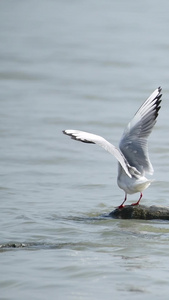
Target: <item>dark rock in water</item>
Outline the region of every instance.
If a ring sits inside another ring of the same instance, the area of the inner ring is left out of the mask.
[[[6,244],[0,244],[0,249],[3,248],[1,249],[6,248],[22,248],[26,246],[24,243],[8,243]]]
[[[165,220],[169,220],[169,207],[159,206],[150,206],[150,207],[142,205],[133,206],[131,205],[127,205],[120,209],[118,208],[116,209],[109,214],[109,217],[123,219],[140,219],[149,220],[158,219]]]

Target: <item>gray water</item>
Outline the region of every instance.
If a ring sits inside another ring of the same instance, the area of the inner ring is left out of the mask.
[[[0,163],[1,167],[0,176],[0,263],[1,267],[0,286],[0,299],[10,300],[35,299],[81,300],[88,299],[168,299],[169,289],[169,223],[162,221],[115,220],[105,217],[122,202],[124,195],[116,184],[117,168],[116,160],[97,146],[84,144],[73,141],[62,134],[62,130],[70,128],[79,129],[102,135],[117,146],[124,128],[145,99],[159,86],[163,86],[163,102],[157,123],[149,140],[150,157],[155,170],[153,183],[143,194],[142,204],[169,206],[169,182],[168,174],[169,166],[169,115],[169,4],[167,0],[159,1],[123,1],[79,0],[65,1],[44,0],[38,1],[0,0]],[[138,199],[139,194],[129,196],[128,204]]]

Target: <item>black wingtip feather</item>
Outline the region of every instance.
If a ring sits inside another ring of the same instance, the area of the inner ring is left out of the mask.
[[[161,107],[160,104],[162,100],[161,98],[162,96],[162,92],[161,94],[162,89],[159,85],[158,90],[159,93],[156,97],[156,105],[154,109],[155,111],[155,120],[157,118],[158,114],[159,111]]]
[[[86,139],[83,140],[78,138],[74,135],[71,133],[67,133],[66,130],[61,131],[64,132],[62,133],[71,137],[71,139],[85,143],[96,144],[94,142],[86,140]]]

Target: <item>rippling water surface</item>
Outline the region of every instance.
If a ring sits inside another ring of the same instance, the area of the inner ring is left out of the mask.
[[[142,103],[160,84],[163,88],[163,101],[157,124],[149,140],[150,155],[155,171],[153,184],[144,193],[142,203],[148,205],[156,204],[168,206],[169,182],[168,176],[169,164],[169,142],[168,138],[169,124],[168,116],[169,106],[168,72],[169,68],[169,42],[168,38],[169,24],[168,14],[169,6],[168,1],[164,0],[157,4],[153,1],[74,1],[33,1],[1,0],[0,5],[0,132],[0,158],[1,162],[0,183],[1,206],[0,211],[0,256],[1,270],[0,289],[1,299],[56,299],[60,300],[109,299],[151,299],[168,299],[169,289],[169,223],[160,221],[114,220],[106,217],[124,198],[123,192],[116,185],[117,161],[97,146],[77,143],[62,134],[62,130],[68,128],[80,129],[102,135],[117,146],[124,128]],[[139,195],[131,195],[128,204],[137,199]]]

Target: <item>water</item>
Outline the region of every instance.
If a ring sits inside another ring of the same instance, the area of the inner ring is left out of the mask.
[[[155,221],[115,220],[104,217],[123,201],[123,191],[116,185],[117,167],[116,160],[97,146],[77,143],[62,134],[62,129],[75,128],[102,135],[117,146],[124,128],[142,103],[160,84],[163,88],[163,102],[157,124],[149,140],[150,155],[155,171],[154,175],[155,181],[144,193],[142,203],[149,205],[168,205],[169,183],[168,178],[169,160],[168,121],[169,99],[168,76],[169,62],[168,51],[169,47],[168,34],[169,26],[168,13],[169,5],[167,0],[161,2],[147,1],[136,2],[132,0],[127,1],[57,1],[47,0],[37,1],[1,0],[0,5],[0,139],[1,143],[0,152],[1,167],[0,178],[0,221],[1,226],[0,243],[0,259],[1,267],[0,290],[1,299],[66,299],[70,300],[81,299],[140,299],[168,299],[169,263],[169,222]],[[128,204],[137,200],[139,195],[129,196]]]

